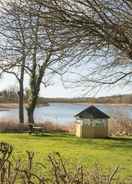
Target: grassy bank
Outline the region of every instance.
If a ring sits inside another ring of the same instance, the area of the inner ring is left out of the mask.
[[[3,141],[9,143],[13,145],[15,149],[14,154],[16,158],[20,158],[24,160],[26,157],[26,150],[33,151],[35,152],[35,160],[41,162],[46,162],[47,156],[49,153],[54,152],[60,152],[60,153],[65,160],[68,160],[72,167],[78,164],[89,165],[87,166],[92,167],[95,163],[99,163],[104,169],[107,168],[112,168],[118,165],[120,168],[121,175],[124,177],[132,175],[132,138],[124,138],[102,139],[81,139],[70,135],[62,134],[51,134],[39,135],[17,134],[9,134],[1,133],[0,136],[0,141]]]

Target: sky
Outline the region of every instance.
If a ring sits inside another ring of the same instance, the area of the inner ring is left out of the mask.
[[[41,88],[40,92],[40,96],[45,97],[63,97],[67,98],[78,97],[84,97],[84,93],[83,95],[80,91],[82,91],[75,88],[72,89],[68,88],[68,89],[64,87],[60,79],[58,78],[56,78],[53,85],[50,86],[46,88],[42,85]],[[113,88],[112,86],[110,87],[109,85],[109,88],[105,88],[101,90],[96,94],[93,91],[92,95],[88,94],[85,94],[85,97],[94,96],[92,97],[104,96],[108,96],[122,94],[132,94],[132,90],[131,86],[118,86]],[[16,88],[18,85],[17,81],[15,79],[12,75],[6,74],[0,79],[0,91],[14,87]],[[28,84],[28,80],[26,80],[25,85],[27,88]]]

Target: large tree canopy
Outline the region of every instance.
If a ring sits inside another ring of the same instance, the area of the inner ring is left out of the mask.
[[[65,58],[65,52],[62,52],[61,44],[58,41],[56,31],[52,23],[47,22],[47,18],[41,18],[41,11],[46,13],[48,15],[46,6],[43,6],[37,2],[25,0],[14,0],[8,2],[8,1],[3,4],[0,4],[1,8],[0,27],[0,61],[1,59],[0,68],[2,72],[6,72],[15,75],[18,80],[20,84],[20,90],[19,94],[22,93],[20,97],[21,106],[19,106],[20,112],[23,107],[24,94],[23,93],[24,88],[23,84],[24,80],[24,74],[27,74],[29,79],[29,87],[27,91],[27,97],[26,106],[28,117],[28,123],[34,123],[34,112],[36,107],[39,94],[42,83],[46,86],[52,78],[53,74],[57,74],[61,73],[64,66],[60,61]],[[24,117],[23,119],[19,122],[24,122]]]
[[[85,65],[85,69],[84,74],[79,72],[78,77],[73,77],[78,82],[82,84],[82,82],[88,82],[87,86],[94,83],[101,85],[118,83],[120,81],[131,82],[132,70],[131,66],[132,58],[132,1],[128,0],[87,0],[51,0],[50,3],[46,0],[42,1],[40,0],[36,0],[40,5],[47,7],[48,13],[42,11],[41,16],[46,17],[49,24],[53,22],[56,29],[56,33],[58,34],[58,39],[60,44],[63,43],[61,46],[69,51],[69,57],[73,62],[72,64],[77,67],[81,64]],[[71,70],[71,61],[66,70],[70,69],[72,73],[76,73],[74,69]]]
[[[36,0],[33,1],[21,0],[22,7],[21,8],[23,14],[27,16],[33,17],[34,22],[38,16],[40,21],[38,26],[42,27],[39,36],[46,33],[46,38],[41,40],[41,49],[45,50],[44,46],[48,46],[46,40],[52,45],[53,60],[58,54],[57,60],[61,61],[61,69],[59,68],[60,73],[65,73],[63,78],[66,82],[70,81],[71,86],[79,86],[79,84],[85,88],[83,89],[94,88],[97,86],[113,84],[125,83],[131,82],[132,70],[131,64],[132,60],[132,40],[131,36],[132,32],[132,2],[129,0],[68,0]],[[56,65],[54,69],[50,65],[50,69],[52,68],[53,72],[56,71]],[[29,43],[32,47],[33,38]],[[27,19],[30,23],[30,18]]]

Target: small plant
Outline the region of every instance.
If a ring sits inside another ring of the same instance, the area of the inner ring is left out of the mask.
[[[0,184],[127,184],[122,182],[120,182],[118,177],[117,176],[118,171],[118,167],[114,169],[111,173],[107,174],[104,174],[100,167],[97,164],[93,170],[89,170],[80,166],[73,170],[69,169],[68,168],[64,161],[59,153],[55,153],[51,154],[48,155],[48,159],[51,167],[48,177],[45,172],[41,172],[42,174],[40,177],[40,172],[37,172],[34,168],[35,163],[34,162],[34,153],[32,152],[27,152],[27,162],[24,166],[20,160],[19,160],[15,162],[11,160],[11,156],[13,153],[13,147],[10,145],[6,143],[1,142],[0,145]],[[45,165],[39,163],[39,168],[38,166],[37,170],[40,171],[40,164],[42,168],[41,171],[45,168]]]

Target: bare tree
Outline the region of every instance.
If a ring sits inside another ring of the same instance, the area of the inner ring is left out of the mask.
[[[77,85],[82,84],[86,90],[90,85],[93,89],[98,85],[98,86],[118,83],[123,80],[126,84],[131,81],[132,72],[131,68],[132,52],[132,37],[131,39],[132,29],[131,25],[132,21],[132,2],[129,0],[120,0],[118,1],[112,0],[113,1],[103,0],[54,0],[50,1],[50,5],[46,0],[42,1],[36,0],[41,6],[45,6],[49,9],[50,13],[48,16],[42,10],[41,17],[48,17],[49,22],[53,21],[58,31],[57,34],[60,39],[59,43],[62,44],[62,48],[66,49],[70,49],[71,57],[73,63],[71,72],[74,76],[69,78],[76,79],[76,84],[74,79],[72,84]],[[75,67],[80,67],[81,62],[85,69],[85,70],[77,73]],[[70,68],[67,64],[67,70],[71,69],[71,61],[70,63]]]
[[[58,70],[62,71],[61,70],[62,66],[60,60],[65,55],[61,51],[60,45],[56,42],[58,41],[56,37],[55,30],[52,23],[47,23],[47,19],[41,18],[40,14],[42,10],[48,14],[46,7],[43,7],[39,4],[32,1],[32,2],[25,0],[21,0],[20,2],[14,1],[8,4],[9,8],[7,10],[7,5],[5,9],[6,9],[9,20],[6,19],[7,23],[6,32],[7,32],[6,36],[1,30],[3,36],[7,39],[6,41],[7,45],[4,45],[4,50],[6,54],[3,60],[2,70],[5,72],[11,73],[15,75],[19,81],[23,83],[24,78],[21,78],[22,76],[24,77],[24,70],[28,74],[29,78],[29,88],[27,96],[28,96],[27,103],[28,123],[34,123],[34,111],[36,106],[41,84],[47,85],[47,82],[52,78],[52,74],[59,74]],[[4,17],[2,17],[2,25],[5,29],[6,21],[4,24]],[[16,72],[18,68],[19,78]],[[20,93],[24,91],[20,88]],[[10,25],[8,23],[10,20]],[[3,50],[3,45],[1,49]]]
[[[17,80],[19,84],[19,89],[18,93],[19,99],[19,121],[20,123],[24,123],[24,109],[23,105],[24,97],[24,92],[23,94],[24,88],[23,84],[24,80],[24,72],[25,68],[24,68],[26,60],[27,53],[29,49],[28,48],[27,44],[28,36],[27,30],[28,24],[22,13],[18,7],[15,1],[11,1],[13,2],[7,2],[1,3],[1,10],[0,15],[1,13],[0,22],[0,61],[1,59],[0,68],[2,73],[8,73],[14,75]],[[21,1],[17,1],[17,4],[19,4],[19,8],[22,6]]]
[[[32,46],[26,62],[25,68],[29,75],[30,79],[28,94],[28,101],[27,105],[28,121],[30,123],[34,123],[34,111],[37,104],[38,97],[40,90],[41,84],[47,85],[47,82],[51,79],[53,74],[59,74],[58,70],[60,70],[61,66],[60,57],[61,59],[62,54],[60,54],[60,50],[61,50],[57,45],[56,35],[55,34],[55,30],[48,25],[50,24],[47,24],[47,19],[42,19],[39,13],[40,12],[41,14],[41,9],[45,10],[46,12],[46,8],[38,4],[39,3],[28,2],[24,8],[25,13],[27,13],[27,19],[30,20],[30,41]]]

